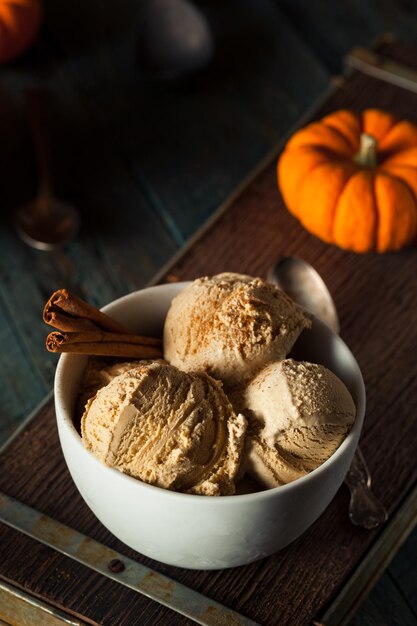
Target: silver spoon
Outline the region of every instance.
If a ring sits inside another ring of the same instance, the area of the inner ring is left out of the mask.
[[[340,334],[340,326],[335,305],[328,289],[321,277],[313,267],[305,261],[294,257],[285,257],[278,260],[268,273],[267,279],[288,294],[293,300],[327,324],[335,333]],[[349,518],[353,524],[369,529],[375,528],[385,522],[388,516],[387,511],[371,490],[371,476],[359,446],[356,451],[350,468],[345,478],[345,482],[350,490],[351,496],[349,507]]]
[[[18,208],[15,215],[15,226],[18,234],[23,241],[32,247],[42,250],[52,250],[60,247],[71,240],[77,233],[79,226],[79,214],[75,208],[56,199],[53,194],[50,174],[49,159],[46,143],[45,120],[45,107],[41,92],[37,90],[30,90],[25,97],[28,114],[28,118],[32,132],[33,144],[38,169],[39,183],[38,195],[33,201]]]
[[[187,0],[145,0],[142,5],[140,16],[138,42],[139,63],[148,77],[157,79],[168,80],[175,79],[199,69],[207,64],[212,58],[214,46],[211,30],[205,17],[195,5]]]

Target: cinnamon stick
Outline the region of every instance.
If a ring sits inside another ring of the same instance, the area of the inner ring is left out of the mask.
[[[43,318],[46,323],[60,331],[69,332],[96,331],[101,329],[88,319],[71,317],[64,313],[63,313],[49,309],[46,313],[44,309],[44,314]]]
[[[44,308],[43,315],[43,319],[47,324],[65,332],[94,331],[102,330],[114,333],[130,334],[130,330],[126,327],[100,311],[74,294],[65,289],[61,289],[53,293]]]
[[[101,331],[93,332],[53,332],[48,335],[46,342],[46,346],[48,351],[56,353],[68,353],[99,356],[103,356],[126,357],[143,359],[156,358],[162,358],[161,340],[129,334],[106,333]]]

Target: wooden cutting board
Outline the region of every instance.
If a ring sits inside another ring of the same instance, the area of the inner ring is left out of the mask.
[[[370,554],[379,554],[379,563],[386,561],[415,518],[411,507],[415,499],[417,481],[415,421],[417,362],[417,249],[384,255],[355,255],[324,244],[309,234],[286,211],[276,185],[276,152],[255,173],[155,281],[189,279],[228,270],[262,276],[279,255],[298,255],[313,264],[328,284],[340,314],[341,334],[357,358],[365,379],[368,405],[361,445],[373,476],[373,489],[389,510],[390,518],[385,529],[369,531],[352,526],[347,517],[348,493],[344,485],[324,514],[302,537],[281,552],[251,565],[223,571],[198,572],[166,566],[137,554],[113,537],[95,518],[76,491],[65,465],[58,440],[52,399],[40,409],[0,455],[0,489],[12,497],[183,584],[261,624],[306,624],[323,619],[326,624],[342,622],[359,596],[359,585],[366,585],[371,571]],[[0,523],[0,580],[40,602],[58,609],[74,623],[105,624],[190,624],[187,618],[99,574],[10,527]],[[314,119],[342,107],[359,111],[369,107],[384,108],[417,122],[417,93],[371,75],[367,64],[337,79],[308,119]],[[384,58],[412,66],[417,58],[417,49],[386,41],[376,49]],[[233,623],[219,614],[212,623]]]

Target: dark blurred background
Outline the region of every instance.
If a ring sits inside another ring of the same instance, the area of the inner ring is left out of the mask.
[[[79,205],[83,212],[83,226],[104,237],[114,228],[112,214],[116,202],[121,219],[128,199],[120,199],[118,193],[127,193],[122,178],[127,175],[157,215],[174,246],[181,245],[210,214],[253,166],[269,151],[327,85],[331,76],[341,71],[343,56],[353,45],[368,44],[376,36],[389,30],[405,41],[417,41],[417,4],[409,1],[361,1],[241,0],[196,2],[212,33],[214,45],[212,61],[198,73],[175,80],[162,80],[147,70],[142,49],[145,36],[141,22],[144,1],[86,0],[82,2],[44,0],[44,23],[37,43],[24,56],[0,68],[2,159],[4,179],[10,182],[1,188],[1,207],[9,209],[35,192],[36,176],[21,104],[23,90],[36,83],[49,91],[50,127],[56,191]],[[156,258],[156,266],[166,258]]]

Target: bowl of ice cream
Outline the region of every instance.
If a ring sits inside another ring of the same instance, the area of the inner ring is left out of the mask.
[[[244,361],[248,359],[247,347],[230,347],[229,336],[222,348],[215,344],[207,353],[207,340],[199,338],[189,355],[204,354],[204,358],[182,368],[178,360],[184,344],[188,345],[197,320],[186,321],[182,332],[173,334],[180,340],[167,351],[170,363],[149,364],[125,371],[117,370],[90,403],[81,427],[76,420],[76,408],[87,361],[85,356],[61,355],[55,378],[55,402],[59,437],[67,465],[80,494],[102,524],[128,546],[152,558],[172,565],[196,569],[217,569],[246,564],[276,552],[296,539],[322,514],[338,490],[349,467],[360,436],[365,410],[365,390],[360,370],[353,355],[341,339],[322,323],[314,318],[310,329],[300,321],[300,337],[289,323],[281,331],[289,343],[284,353],[274,344],[277,330],[273,328],[259,334],[260,318],[247,327],[236,321],[234,313],[240,305],[250,314],[250,306],[244,296],[237,302],[234,293],[232,306],[224,319],[225,326],[232,328],[234,324],[254,338],[249,377],[245,380]],[[153,287],[132,293],[109,304],[102,310],[141,335],[160,336],[172,332],[174,324],[167,330],[166,318],[174,298],[188,287],[188,282]],[[279,392],[282,419],[293,420],[291,424],[274,426],[269,417],[271,402],[267,397],[257,397],[270,388]],[[226,374],[225,388],[215,379],[222,367],[225,353],[240,382],[236,385]],[[239,489],[239,480],[247,471],[256,482],[248,494]],[[331,452],[324,456],[309,444],[317,441],[318,434]],[[170,430],[161,433],[159,418],[170,413]],[[138,437],[126,436],[126,423],[139,424]],[[268,359],[263,364],[259,353],[264,351],[265,336],[271,337],[267,342]],[[347,426],[350,408],[344,389],[354,404],[355,414]],[[304,455],[302,463],[295,462],[304,444],[311,453]],[[110,427],[101,424],[103,411],[108,411]],[[317,407],[314,394],[324,396],[323,407]],[[298,436],[281,438],[284,428]],[[209,336],[217,331],[203,322]],[[336,415],[329,426],[326,411]],[[141,415],[136,411],[139,397],[142,404]],[[306,397],[299,394],[305,387],[309,390]],[[273,363],[281,363],[272,374]],[[275,384],[271,375],[279,377],[279,383]],[[333,401],[342,402],[335,411]],[[254,300],[262,299],[262,289]],[[333,384],[332,374],[340,383]],[[299,362],[311,364],[300,367]],[[274,456],[278,449],[279,461]]]

